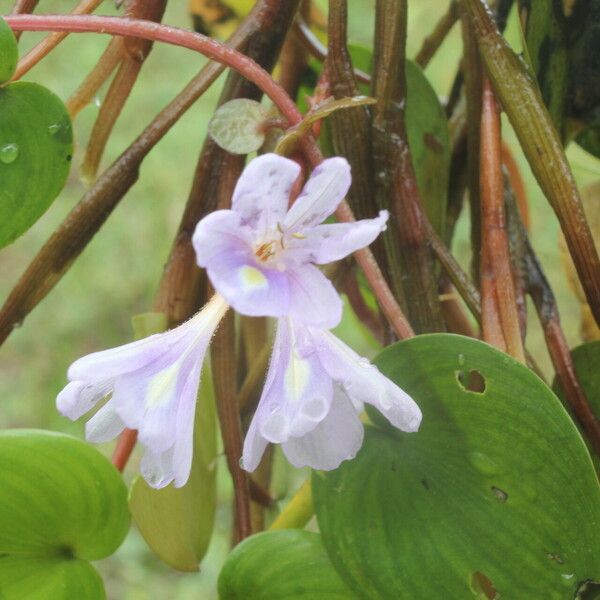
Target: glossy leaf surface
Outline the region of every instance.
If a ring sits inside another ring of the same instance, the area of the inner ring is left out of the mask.
[[[323,547],[319,534],[300,530],[281,530],[270,532],[264,532],[248,538],[233,550],[223,568],[219,578],[219,590],[220,600],[351,600],[357,598],[344,584],[331,564]]]
[[[42,86],[26,82],[17,82],[0,88],[0,193],[0,248],[6,245],[23,233],[45,212],[62,189],[68,176],[73,148],[71,122],[65,106],[59,98]]]
[[[313,495],[323,541],[335,566],[346,581],[351,581],[364,598],[527,598],[572,599],[582,580],[600,580],[600,488],[583,441],[557,398],[534,374],[508,356],[477,340],[446,334],[420,336],[388,347],[376,362],[380,368],[419,402],[424,416],[420,432],[412,434],[368,428],[365,442],[356,460],[344,463],[338,470],[313,475]]]

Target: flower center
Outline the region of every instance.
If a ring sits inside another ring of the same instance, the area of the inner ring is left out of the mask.
[[[264,243],[260,244],[255,251],[255,254],[260,261],[265,262],[274,255],[276,254],[276,248],[275,250],[276,242],[274,241]]]

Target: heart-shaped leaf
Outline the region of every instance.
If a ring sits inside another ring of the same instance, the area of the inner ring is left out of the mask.
[[[16,67],[18,59],[18,46],[13,32],[4,19],[0,16],[0,84],[4,83],[12,77]]]
[[[339,573],[365,598],[525,598],[572,599],[583,580],[600,580],[600,487],[583,441],[557,398],[531,371],[504,354],[477,340],[446,334],[423,335],[388,347],[376,361],[380,369],[418,401],[424,416],[420,431],[412,434],[368,428],[364,445],[356,459],[345,463],[337,470],[313,475],[313,496],[324,545]]]
[[[46,211],[63,187],[68,176],[72,152],[72,131],[70,118],[62,101],[47,89],[34,83],[18,82],[0,88],[0,199],[0,248],[6,245],[23,233]]]
[[[35,430],[11,430],[0,433],[0,471],[2,478],[0,489],[0,599],[7,600],[26,598],[79,598],[83,600],[103,598],[104,594],[99,576],[86,561],[100,559],[113,553],[126,535],[129,522],[125,487],[119,474],[104,456],[84,442],[65,435]]]
[[[357,598],[345,585],[331,564],[323,547],[320,534],[299,530],[289,530],[264,532],[248,538],[236,547],[229,556],[220,574],[218,587],[220,600],[352,600]]]

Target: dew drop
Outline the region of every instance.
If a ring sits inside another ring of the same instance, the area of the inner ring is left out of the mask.
[[[458,355],[458,363],[461,367],[465,365],[465,357],[462,353]]]
[[[492,475],[497,474],[500,470],[499,466],[488,456],[480,452],[474,452],[470,454],[469,459],[474,468],[483,474],[488,475]]]
[[[367,359],[363,357],[361,357],[358,361],[359,366],[363,368],[369,368],[371,365],[370,361]]]
[[[9,143],[4,145],[0,149],[0,162],[6,164],[10,164],[14,162],[18,158],[19,152],[19,148],[17,144],[13,143]]]
[[[61,128],[61,125],[57,123],[55,123],[48,126],[48,130],[51,135],[54,135],[58,133]]]
[[[102,103],[99,97],[98,96],[94,96],[93,102],[95,106],[99,108],[100,107]]]
[[[244,465],[244,461],[243,457],[240,457],[239,462],[239,464],[240,468],[244,469],[245,468]]]

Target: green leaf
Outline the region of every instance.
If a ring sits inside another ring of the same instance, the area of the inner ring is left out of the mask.
[[[126,535],[129,523],[126,499],[126,489],[118,472],[105,457],[86,443],[66,435],[34,430],[9,430],[0,433],[0,471],[3,475],[0,490],[0,598],[10,600],[18,598],[102,598],[104,594],[98,574],[86,561],[106,557],[116,550]],[[68,595],[69,590],[80,590],[82,594]]]
[[[0,84],[4,83],[10,80],[15,71],[18,59],[18,48],[16,39],[13,32],[4,19],[0,16]]]
[[[69,172],[72,150],[72,130],[69,115],[62,101],[45,87],[32,83],[17,82],[0,88],[0,196],[0,248],[6,245],[23,233],[45,212],[64,186]]]
[[[407,96],[406,113],[406,121],[407,133],[412,160],[419,189],[427,215],[437,233],[443,236],[445,230],[448,183],[451,155],[447,118],[436,94],[420,67],[412,61],[406,61]]]
[[[357,597],[345,585],[331,564],[323,547],[320,534],[299,530],[280,530],[282,531],[263,532],[246,539],[231,552],[220,574],[218,588],[220,600],[351,600]]]
[[[561,3],[532,2],[520,0],[521,16],[525,18],[524,37],[529,63],[537,78],[544,102],[548,108],[557,131],[562,135],[568,91],[568,69],[570,68],[564,20]]]
[[[313,474],[313,497],[324,544],[337,571],[366,598],[522,598],[573,599],[581,581],[600,579],[600,487],[583,441],[557,398],[532,372],[504,354],[479,341],[449,334],[423,335],[388,347],[376,361],[381,370],[416,399],[425,415],[419,432],[411,434],[367,427],[365,443],[357,458],[331,472]]]
[[[216,415],[210,370],[206,369],[201,380],[198,396],[194,437],[194,455],[190,477],[185,486],[178,488],[171,485],[159,490],[152,488],[140,476],[135,480],[130,491],[129,504],[134,521],[148,545],[156,555],[168,565],[181,571],[197,571],[199,563],[206,553],[213,532],[216,503],[216,462],[217,448]],[[136,340],[166,330],[168,322],[165,314],[152,312],[133,316],[132,322]]]
[[[62,600],[103,600],[105,596],[103,584],[99,574],[86,560],[50,557],[25,557],[5,555],[0,558],[0,599],[5,600],[43,599]]]
[[[259,149],[265,141],[265,130],[263,126],[269,115],[268,109],[256,101],[243,98],[228,101],[217,109],[210,121],[208,131],[213,140],[223,149],[234,154],[246,154]]]
[[[597,417],[600,418],[600,341],[595,341],[583,344],[573,349],[571,353],[578,380],[586,396],[592,410]],[[569,412],[570,410],[562,390],[556,378],[553,383],[553,388]],[[600,458],[595,452],[591,452],[593,461],[600,473]]]

